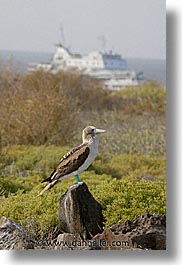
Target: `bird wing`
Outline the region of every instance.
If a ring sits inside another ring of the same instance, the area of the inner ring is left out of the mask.
[[[58,166],[51,174],[47,179],[43,180],[43,182],[51,182],[55,180],[57,180],[64,176],[69,174],[79,169],[80,167],[84,162],[87,158],[89,154],[89,146],[88,148],[87,144],[81,144],[81,145],[75,148],[74,148],[65,155],[60,161]]]

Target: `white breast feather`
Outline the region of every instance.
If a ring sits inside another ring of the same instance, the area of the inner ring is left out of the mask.
[[[89,154],[87,158],[81,167],[77,170],[69,174],[62,177],[60,178],[62,179],[67,178],[71,176],[75,176],[80,174],[80,173],[88,168],[95,159],[98,153],[98,143],[99,143],[97,138],[95,138],[94,137],[93,142],[92,142],[88,145],[89,149]]]

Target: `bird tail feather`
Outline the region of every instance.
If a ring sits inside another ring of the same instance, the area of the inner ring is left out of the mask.
[[[52,182],[52,179],[56,176],[54,176],[56,172],[56,170],[54,170],[48,178],[44,179],[41,183],[48,182]]]
[[[42,195],[43,195],[44,192],[50,189],[56,184],[58,184],[56,183],[60,181],[56,179],[56,180],[53,181],[47,184],[44,188],[37,196],[38,197]]]

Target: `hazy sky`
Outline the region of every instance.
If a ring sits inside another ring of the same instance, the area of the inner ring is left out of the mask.
[[[165,0],[0,0],[0,50],[15,50],[53,52],[55,48],[54,45],[62,39],[60,25],[62,25],[64,32],[66,45],[70,47],[72,51],[85,53],[94,50],[100,50],[103,45],[98,36],[105,36],[105,45],[107,50],[112,49],[120,53],[125,57],[139,57],[164,59],[166,55],[166,27],[165,23],[166,17]]]

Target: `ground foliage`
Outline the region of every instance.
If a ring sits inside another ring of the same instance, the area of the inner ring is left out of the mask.
[[[99,128],[107,129],[107,133],[100,137],[99,155],[92,165],[81,177],[86,183],[95,198],[102,204],[106,227],[127,219],[132,219],[137,215],[147,211],[154,213],[165,213],[166,209],[166,163],[165,122],[166,90],[157,83],[151,82],[135,88],[126,88],[120,91],[108,91],[104,89],[102,83],[93,79],[87,78],[76,72],[62,72],[55,75],[41,71],[34,72],[23,75],[8,70],[0,72],[0,179],[0,216],[4,215],[25,226],[34,237],[53,239],[61,229],[58,224],[57,219],[58,201],[61,195],[75,182],[74,178],[64,180],[40,198],[36,197],[44,185],[40,182],[48,176],[58,163],[61,157],[72,147],[81,142],[81,130],[88,125],[94,125]]]

